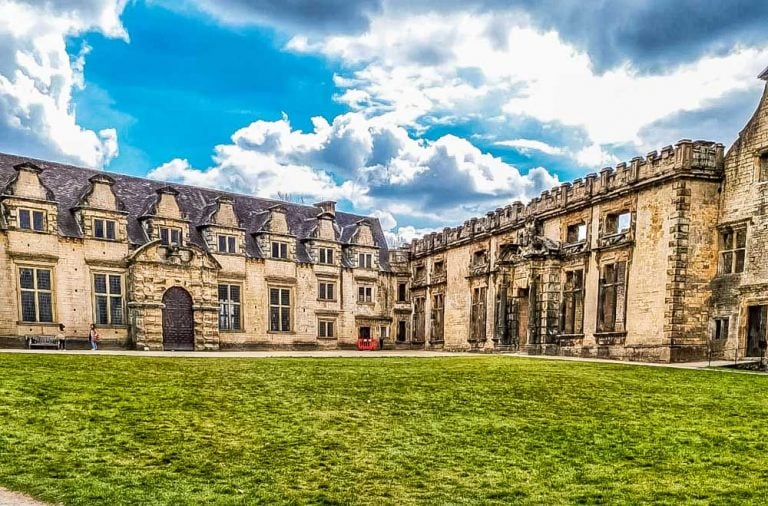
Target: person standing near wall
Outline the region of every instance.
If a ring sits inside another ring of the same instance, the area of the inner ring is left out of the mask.
[[[97,344],[100,339],[100,336],[96,328],[96,325],[92,323],[90,327],[89,336],[89,344],[91,345],[91,349],[94,351],[98,349],[98,345]]]

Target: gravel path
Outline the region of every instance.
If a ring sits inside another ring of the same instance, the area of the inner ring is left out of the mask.
[[[10,491],[4,488],[0,487],[0,506],[47,506],[47,504],[18,493]]]

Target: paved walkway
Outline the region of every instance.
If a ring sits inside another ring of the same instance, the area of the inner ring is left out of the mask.
[[[4,488],[0,487],[0,506],[46,506],[47,504],[18,493],[10,491]]]
[[[391,358],[395,357],[416,358],[447,357],[469,357],[508,356],[538,360],[552,360],[603,363],[623,365],[688,369],[706,369],[719,368],[733,364],[733,361],[718,360],[678,363],[661,363],[635,362],[595,358],[537,355],[530,355],[523,353],[483,353],[412,350],[394,350],[374,351],[340,350],[272,351],[146,351],[120,350],[52,350],[0,349],[0,353],[17,354],[21,353],[38,354],[96,355],[119,356],[148,357],[222,358]]]

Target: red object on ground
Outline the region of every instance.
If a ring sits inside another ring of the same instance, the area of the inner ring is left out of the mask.
[[[357,349],[363,351],[373,351],[378,349],[378,343],[376,339],[365,339],[359,338],[357,341]]]

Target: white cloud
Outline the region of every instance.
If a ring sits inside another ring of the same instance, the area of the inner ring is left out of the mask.
[[[559,147],[553,146],[542,141],[530,139],[524,139],[515,139],[498,141],[494,143],[495,145],[515,148],[521,152],[526,153],[533,151],[538,151],[548,155],[561,155],[565,153],[565,150]]]
[[[349,70],[335,80],[343,91],[337,99],[366,115],[387,115],[402,125],[421,127],[439,117],[474,118],[493,131],[494,125],[486,119],[505,114],[509,123],[512,118],[531,118],[547,125],[558,125],[585,131],[586,137],[581,145],[568,146],[567,154],[580,163],[611,160],[611,146],[632,143],[639,151],[648,148],[641,134],[643,127],[676,113],[697,110],[728,94],[747,89],[759,90],[760,84],[754,77],[768,59],[768,47],[737,47],[719,56],[705,56],[684,65],[664,68],[660,73],[640,74],[629,62],[604,73],[596,73],[589,54],[565,42],[553,31],[544,32],[530,27],[524,17],[505,17],[504,13],[480,14],[461,12],[414,14],[390,12],[373,18],[368,31],[362,34],[319,38],[295,37],[286,47],[293,51],[318,53],[342,62]],[[516,147],[552,153],[555,148],[531,143],[529,139],[516,139]],[[497,123],[497,128],[504,128],[506,123]]]
[[[0,149],[53,159],[100,167],[109,162],[118,153],[117,134],[114,129],[105,129],[97,132],[83,128],[77,124],[72,91],[84,87],[83,68],[88,48],[84,46],[78,55],[71,57],[66,50],[66,38],[91,31],[97,31],[109,37],[128,38],[119,18],[127,0],[73,0],[66,2],[32,2],[17,0],[0,0],[0,45],[4,48],[0,55]]]
[[[397,216],[442,224],[463,219],[517,199],[526,199],[556,185],[559,180],[540,167],[524,175],[500,159],[480,150],[465,139],[447,135],[434,141],[414,140],[406,130],[379,117],[369,118],[355,112],[339,115],[331,123],[315,117],[313,132],[303,132],[292,128],[287,117],[272,122],[256,121],[234,133],[229,144],[216,146],[213,166],[204,170],[192,168],[186,160],[174,159],[151,172],[150,177],[236,191],[272,198],[285,193],[310,199],[330,199],[347,201],[357,210],[379,217],[385,229],[397,235]]]

